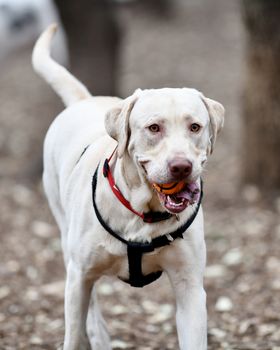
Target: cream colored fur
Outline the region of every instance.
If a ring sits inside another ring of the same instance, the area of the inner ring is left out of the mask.
[[[49,203],[60,229],[67,276],[65,295],[65,333],[64,350],[99,349],[110,349],[110,342],[104,321],[99,310],[93,284],[103,275],[128,278],[128,267],[126,246],[108,234],[99,223],[95,215],[92,204],[91,182],[95,168],[105,160],[118,143],[118,153],[111,161],[116,184],[137,211],[164,210],[151,186],[151,182],[170,182],[169,161],[178,156],[188,159],[194,165],[189,180],[199,182],[205,161],[213,146],[218,132],[222,125],[224,110],[220,104],[204,97],[198,90],[184,88],[180,89],[137,90],[133,95],[124,100],[113,97],[92,97],[84,86],[67,71],[52,60],[49,55],[50,42],[55,29],[51,26],[39,39],[34,49],[33,64],[37,72],[52,86],[68,107],[55,119],[46,136],[44,148],[44,187]],[[171,244],[143,257],[143,274],[161,269],[167,274],[173,287],[177,308],[176,318],[180,350],[207,350],[206,297],[203,286],[203,276],[206,260],[202,208],[195,220],[182,239],[178,239]],[[121,233],[126,240],[149,241],[154,237],[173,231],[185,222],[193,212],[192,205],[179,214],[180,222],[173,218],[156,224],[146,224],[123,206],[114,196],[99,167],[96,200],[102,216],[114,230]],[[160,135],[152,135],[148,126],[154,123],[160,124],[162,129]],[[190,123],[200,123],[201,131],[193,135],[189,129]],[[79,161],[82,151],[89,145],[88,149]]]

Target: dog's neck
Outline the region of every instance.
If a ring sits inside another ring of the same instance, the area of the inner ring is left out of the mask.
[[[152,224],[145,224],[143,220],[139,220],[139,216],[133,213],[124,206],[115,196],[109,185],[105,186],[97,186],[97,205],[101,203],[98,198],[103,198],[103,204],[106,203],[106,205],[100,205],[99,208],[103,217],[109,226],[114,228],[117,232],[121,233],[122,237],[128,240],[140,242],[146,242],[158,236],[166,234],[172,230],[176,230],[181,224],[175,217]],[[131,158],[127,155],[117,159],[116,155],[110,161],[110,168],[116,184],[122,194],[130,204],[134,210],[140,213],[146,213],[152,211],[156,212],[159,211],[163,212],[164,210],[159,201],[157,195],[153,190],[151,185],[146,181],[145,176],[141,174],[141,167],[137,167]],[[189,207],[184,213],[182,218],[184,222],[193,214],[193,207]],[[102,169],[100,169],[100,180],[107,182],[109,180],[102,175]],[[112,221],[112,210],[115,214]],[[123,218],[121,220],[115,219],[119,217]]]
[[[141,174],[141,169],[138,168],[130,157],[126,152],[122,158],[118,158],[113,161],[114,165],[112,169],[116,184],[124,196],[130,203],[132,207],[136,210],[140,212],[159,211],[163,211],[157,196],[143,174]]]

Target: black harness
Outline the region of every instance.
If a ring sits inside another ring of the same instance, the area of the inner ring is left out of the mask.
[[[97,207],[95,198],[97,182],[98,167],[94,174],[92,182],[92,197],[95,213],[100,223],[107,232],[127,246],[127,251],[129,271],[129,279],[124,281],[134,287],[142,287],[151,283],[158,279],[161,275],[162,271],[153,272],[147,275],[143,275],[142,270],[142,258],[143,254],[152,252],[156,249],[168,245],[177,238],[183,239],[183,233],[190,227],[198,213],[203,196],[202,181],[201,182],[200,198],[194,211],[190,218],[181,226],[176,230],[168,234],[154,238],[151,242],[143,243],[125,240],[121,235],[113,230],[103,219]],[[147,213],[148,216],[153,214]],[[153,223],[161,220],[156,220]]]

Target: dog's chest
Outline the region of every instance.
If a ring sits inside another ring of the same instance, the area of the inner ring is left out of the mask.
[[[131,277],[130,272],[131,269],[129,265],[134,263],[138,264],[138,259],[137,261],[132,258],[129,263],[128,255],[126,246],[123,255],[115,255],[104,251],[102,254],[103,258],[99,260],[97,265],[94,266],[94,272],[101,276],[103,275],[114,276],[119,278],[122,280],[127,280]],[[144,276],[145,275],[162,270],[162,260],[161,251],[167,248],[159,248],[154,251],[150,253],[144,253],[141,257],[140,261],[141,265],[141,270]]]

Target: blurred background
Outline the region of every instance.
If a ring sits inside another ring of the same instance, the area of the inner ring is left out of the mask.
[[[128,96],[137,88],[164,87],[193,87],[223,104],[226,109],[226,122],[204,176],[206,194],[204,204],[208,261],[205,277],[209,315],[209,349],[280,350],[280,259],[279,255],[280,233],[280,162],[279,158],[280,130],[279,102],[280,88],[280,3],[275,0],[126,0],[67,0],[0,0],[0,200],[0,258],[0,349],[53,349],[61,347],[64,332],[63,307],[64,272],[58,230],[50,213],[41,186],[43,138],[50,123],[64,107],[48,86],[33,73],[30,61],[31,51],[35,40],[48,23],[55,21],[60,23],[60,30],[53,48],[54,56],[84,82],[93,94]],[[99,284],[99,293],[112,338],[113,349],[177,349],[174,300],[167,278],[163,277],[157,282],[138,291],[118,281],[104,280]]]

